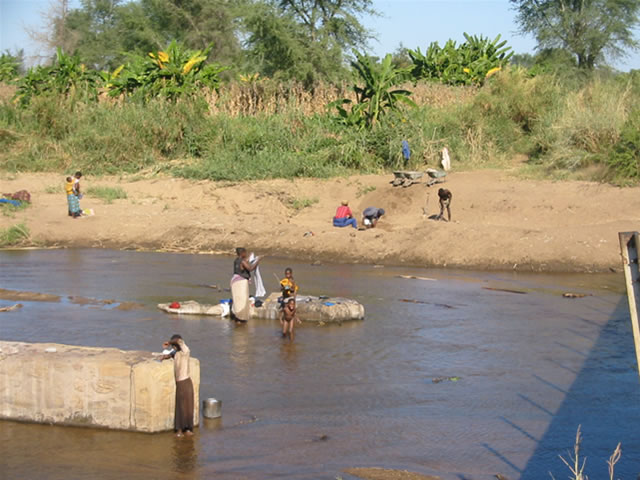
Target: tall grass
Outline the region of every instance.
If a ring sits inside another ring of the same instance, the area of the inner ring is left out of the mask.
[[[10,171],[68,171],[79,169],[91,174],[150,174],[162,172],[187,178],[236,181],[250,179],[336,176],[356,172],[378,172],[399,168],[421,168],[438,164],[440,150],[446,146],[451,152],[454,168],[479,168],[509,165],[516,154],[545,175],[572,174],[596,165],[598,178],[619,182],[640,180],[640,75],[628,74],[567,80],[549,74],[532,77],[524,70],[512,69],[495,76],[480,89],[458,88],[429,84],[410,86],[419,107],[387,114],[372,130],[360,131],[333,123],[325,104],[348,93],[344,87],[319,86],[311,93],[294,84],[277,84],[272,81],[232,85],[222,89],[221,97],[204,97],[172,103],[154,101],[143,104],[128,102],[71,103],[58,97],[38,97],[25,110],[0,99],[0,168]],[[405,138],[410,143],[413,155],[408,165],[403,161],[400,145]]]
[[[28,228],[23,224],[19,224],[12,226],[5,229],[0,229],[0,248],[4,248],[8,247],[17,246],[26,243],[30,237],[30,233]]]

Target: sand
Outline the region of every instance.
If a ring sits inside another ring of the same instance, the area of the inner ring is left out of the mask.
[[[353,468],[344,471],[350,475],[367,480],[439,480],[439,477],[423,475],[416,473],[406,471],[377,468]]]
[[[236,184],[157,177],[140,180],[89,176],[83,180],[83,188],[94,185],[123,187],[129,197],[109,204],[87,195],[81,202],[82,208],[95,210],[95,216],[78,219],[68,218],[66,199],[62,189],[64,174],[23,174],[0,177],[0,192],[11,192],[27,188],[32,194],[33,206],[13,214],[0,216],[0,229],[22,222],[30,228],[32,239],[37,245],[51,247],[87,247],[209,253],[231,253],[235,246],[245,246],[261,254],[315,261],[450,267],[498,270],[595,272],[621,269],[617,232],[636,230],[640,225],[640,188],[622,188],[590,182],[560,182],[523,180],[506,171],[484,170],[451,174],[444,186],[453,192],[452,223],[432,221],[427,217],[438,212],[437,188],[418,184],[407,188],[390,186],[391,175],[372,175],[324,180],[309,179],[260,181]],[[356,216],[369,205],[384,208],[387,213],[375,229],[364,231],[332,227],[331,218],[342,199],[348,200]],[[293,205],[307,199],[316,203],[296,211]],[[45,193],[55,187],[59,193]]]

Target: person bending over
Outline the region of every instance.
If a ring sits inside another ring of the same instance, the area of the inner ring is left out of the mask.
[[[385,214],[385,210],[380,208],[372,207],[367,207],[363,212],[363,224],[367,229],[371,228],[375,228],[380,218]]]
[[[448,221],[451,221],[451,212],[450,208],[452,199],[452,193],[447,189],[440,188],[438,192],[440,208],[440,212],[438,216],[437,215],[437,220],[444,220],[444,210],[447,210]]]

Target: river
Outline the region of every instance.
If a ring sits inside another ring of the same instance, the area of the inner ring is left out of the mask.
[[[0,288],[143,303],[145,308],[121,312],[108,306],[29,302],[19,311],[0,314],[0,338],[6,340],[59,343],[156,351],[170,334],[181,333],[202,365],[201,397],[215,397],[223,401],[222,421],[204,421],[192,439],[177,439],[169,433],[152,435],[78,428],[0,422],[0,479],[67,479],[76,478],[127,479],[264,479],[348,479],[345,468],[367,466],[404,469],[451,479],[492,478],[497,472],[513,479],[566,478],[569,472],[557,457],[572,447],[577,426],[582,424],[588,476],[608,479],[605,461],[620,440],[624,452],[615,477],[635,479],[640,471],[640,389],[621,274],[557,275],[476,272],[354,265],[312,265],[267,258],[262,266],[263,278],[272,291],[285,266],[291,266],[302,293],[351,297],[366,305],[366,321],[336,326],[301,326],[293,342],[280,338],[276,322],[257,321],[238,327],[224,319],[170,316],[154,308],[158,302],[189,299],[212,302],[231,295],[205,286],[213,284],[228,288],[232,257],[93,250],[0,251]],[[564,291],[593,294],[579,299],[561,298]],[[522,290],[526,295],[490,290],[484,287]],[[401,279],[398,275],[426,276],[435,280]],[[432,381],[442,377],[459,377],[458,381]]]

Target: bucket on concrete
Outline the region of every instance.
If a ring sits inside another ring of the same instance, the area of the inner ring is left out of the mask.
[[[203,400],[203,414],[205,418],[217,418],[221,417],[221,401],[214,398],[210,398]]]

